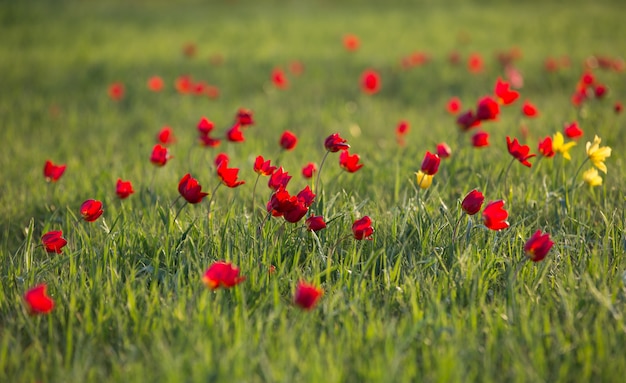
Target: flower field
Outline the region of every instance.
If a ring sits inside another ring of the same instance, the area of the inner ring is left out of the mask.
[[[624,177],[626,67],[620,2],[556,2],[302,1],[128,2],[114,1],[96,3],[32,1],[1,4],[0,72],[3,86],[0,95],[2,185],[0,189],[0,382],[308,382],[621,381],[626,372],[626,253]]]

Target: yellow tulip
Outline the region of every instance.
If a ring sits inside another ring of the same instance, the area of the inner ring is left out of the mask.
[[[607,173],[607,168],[604,163],[605,159],[611,155],[611,148],[607,146],[603,147],[600,147],[601,139],[596,135],[593,143],[587,141],[586,148],[588,157],[596,168],[605,173]]]
[[[569,151],[572,147],[576,145],[576,142],[572,141],[565,144],[563,135],[559,131],[553,135],[552,146],[554,152],[561,153],[565,159],[570,160],[571,158]]]
[[[429,175],[424,173],[420,170],[420,171],[416,172],[417,182],[418,186],[422,189],[427,189],[431,186],[433,177],[433,175]]]
[[[599,175],[598,171],[594,168],[590,168],[590,169],[584,172],[582,176],[583,176],[583,180],[591,187],[598,186],[602,185],[603,181],[602,177]]]

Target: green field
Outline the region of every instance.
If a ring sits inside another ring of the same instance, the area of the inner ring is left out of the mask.
[[[491,382],[622,381],[626,373],[626,259],[624,158],[626,113],[614,113],[615,102],[626,102],[626,71],[590,66],[596,82],[608,86],[608,94],[574,107],[570,99],[587,64],[607,58],[623,64],[626,34],[623,2],[457,1],[246,1],[176,2],[144,1],[0,1],[0,175],[0,382]],[[263,176],[256,187],[253,163],[258,154],[280,165],[293,176],[287,189],[293,195],[309,184],[317,194],[309,212],[325,217],[328,227],[313,235],[303,224],[267,216],[266,205],[272,194]],[[463,133],[445,107],[453,95],[462,100],[462,113],[493,92],[496,79],[507,75],[496,55],[514,50],[522,53],[513,63],[525,80],[517,102],[500,108],[499,118]],[[324,139],[334,132],[345,138],[365,166],[353,174],[341,170],[338,153],[329,153],[317,184],[301,175],[302,166],[325,157]],[[461,199],[474,188],[480,190],[488,201],[504,200],[510,227],[500,231],[489,230],[479,215],[463,215]],[[584,132],[566,161],[561,154],[545,159],[537,152],[538,140],[563,130],[563,125],[576,120]],[[584,146],[597,135],[612,151],[601,186],[589,187],[581,173],[592,167]],[[203,283],[203,274],[213,261],[231,261],[246,279],[235,287],[210,290]],[[420,190],[415,177],[425,153],[442,141],[450,145],[453,155],[443,159],[429,189]],[[178,141],[168,147],[173,157],[163,168],[149,163],[158,130],[170,125]],[[48,314],[30,315],[24,293],[43,282],[56,305]],[[190,172],[210,195],[199,204],[184,206],[176,187],[185,174]],[[538,230],[549,233],[554,245],[543,262],[528,262],[523,245]],[[255,124],[245,130],[245,142],[229,143],[223,137],[240,107],[253,110]],[[246,183],[233,189],[220,185],[213,158],[223,151]],[[178,93],[173,84],[182,74],[219,88],[218,98]],[[298,280],[323,288],[324,294],[312,310],[302,310],[293,303]],[[196,125],[203,115],[216,124],[211,136],[224,140],[217,148],[200,147]],[[507,151],[507,135],[531,147],[531,169],[520,164]],[[79,207],[87,198],[103,201],[104,213],[95,223],[82,220]],[[41,235],[59,229],[68,243],[59,254],[44,251]],[[354,239],[351,227],[355,219],[370,216],[375,230],[371,241]],[[379,93],[363,93],[358,80],[365,69],[375,69],[382,79]],[[47,183],[42,172],[46,159],[68,167],[58,182]],[[115,194],[116,179],[131,180],[136,193],[121,201]],[[299,142],[293,151],[280,150],[279,138],[285,129],[296,133]],[[430,57],[425,64],[405,69],[401,59],[419,51]],[[273,68],[283,68],[290,84],[285,90],[275,87],[270,78]],[[485,66],[480,74],[469,73],[466,63],[471,53],[481,54]],[[473,148],[469,138],[480,129],[489,134],[489,147]],[[552,73],[544,68],[549,57],[568,58],[570,64]],[[398,145],[395,129],[401,119],[411,123],[404,145]],[[519,110],[527,99],[540,110],[537,118],[524,118]],[[110,84],[124,83],[124,97],[116,102],[107,95]],[[166,84],[160,93],[145,87],[150,76],[160,76]],[[348,34],[359,36],[358,50],[346,51],[341,40]],[[305,68],[299,76],[289,70],[295,61]],[[194,56],[183,55],[185,45],[196,47]],[[457,66],[449,62],[452,51],[461,57]]]

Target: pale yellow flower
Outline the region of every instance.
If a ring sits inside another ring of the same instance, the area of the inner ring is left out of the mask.
[[[607,168],[604,163],[605,159],[611,155],[611,148],[607,146],[603,147],[600,147],[601,139],[596,135],[593,143],[589,142],[586,143],[586,149],[588,157],[596,168],[605,173],[607,173]]]
[[[565,159],[570,160],[571,158],[569,151],[572,147],[576,145],[576,142],[572,141],[567,143],[564,142],[564,138],[561,132],[556,132],[553,137],[552,147],[554,151],[562,154]]]
[[[591,187],[598,186],[602,185],[603,181],[602,177],[599,175],[598,171],[594,168],[590,168],[590,169],[584,172],[582,176],[583,176],[583,180]]]
[[[424,173],[420,170],[420,171],[416,172],[417,183],[420,188],[423,189],[427,189],[431,186],[434,175],[429,175]]]

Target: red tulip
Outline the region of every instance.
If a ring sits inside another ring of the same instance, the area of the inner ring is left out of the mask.
[[[157,135],[157,142],[164,145],[172,144],[176,142],[176,139],[173,134],[172,129],[168,126],[164,126],[159,132]]]
[[[491,202],[487,205],[483,211],[482,216],[484,225],[488,228],[492,230],[501,230],[509,227],[509,224],[506,220],[508,216],[507,211],[503,209],[504,204],[504,200],[500,200]]]
[[[221,140],[210,137],[208,135],[204,135],[199,137],[200,144],[205,147],[216,147],[220,145],[221,144]]]
[[[271,78],[271,79],[275,87],[279,89],[286,89],[288,86],[288,80],[286,76],[284,71],[280,68],[276,68],[272,71]]]
[[[221,179],[223,184],[231,188],[237,187],[245,183],[245,181],[237,181],[238,176],[239,168],[228,168],[227,163],[221,162],[217,169],[217,174]]]
[[[177,91],[181,94],[186,94],[191,93],[192,87],[192,81],[190,76],[186,75],[177,78],[175,82],[175,87]]]
[[[476,190],[472,190],[471,192],[467,194],[463,200],[461,205],[462,209],[466,214],[470,215],[474,215],[479,212],[481,208],[484,201],[484,195],[480,192]]]
[[[229,162],[229,158],[227,154],[223,153],[219,153],[215,158],[214,160],[214,164],[216,168],[218,168],[223,164],[227,165]]]
[[[112,100],[117,101],[121,100],[123,98],[125,91],[124,85],[121,83],[117,82],[110,85],[108,91],[109,96]]]
[[[549,158],[554,156],[555,154],[553,147],[552,138],[548,135],[544,140],[540,141],[538,145],[538,150],[541,155]]]
[[[472,145],[477,148],[489,146],[489,141],[488,143],[489,135],[487,132],[480,131],[478,132],[472,136]]]
[[[243,142],[245,139],[241,130],[241,126],[239,123],[235,123],[227,132],[227,137],[228,141],[233,142]]]
[[[481,99],[477,105],[476,118],[477,119],[482,121],[487,120],[495,120],[499,113],[499,104],[494,100],[488,96]]]
[[[323,290],[313,285],[300,281],[297,286],[294,298],[294,304],[305,310],[311,310],[316,304],[319,299],[323,294]]]
[[[571,139],[577,139],[583,136],[584,132],[583,131],[578,125],[576,121],[575,121],[570,124],[565,126],[563,131],[565,135],[566,136]]]
[[[440,158],[449,158],[451,154],[451,148],[445,143],[439,143],[436,148],[437,154]]]
[[[623,106],[621,102],[617,101],[614,105],[614,111],[616,114],[620,114],[622,112],[623,108]]]
[[[522,107],[522,113],[527,117],[536,117],[539,113],[536,107],[528,101],[525,101]]]
[[[98,219],[103,213],[102,205],[103,206],[102,202],[97,200],[89,199],[84,202],[81,206],[80,213],[83,219],[88,222],[92,222]]]
[[[52,311],[55,305],[54,301],[48,296],[46,292],[47,288],[46,284],[41,284],[34,287],[29,290],[24,294],[24,298],[28,307],[30,315],[43,314],[47,314]]]
[[[197,125],[197,129],[200,135],[208,135],[214,128],[214,123],[206,118],[207,117],[202,117],[198,123]]]
[[[229,263],[221,261],[213,263],[205,272],[202,278],[205,285],[214,291],[220,287],[225,288],[231,288],[242,282],[246,278],[239,275],[240,271],[238,268]]]
[[[396,135],[400,137],[401,137],[407,134],[410,128],[410,126],[408,122],[404,120],[402,120],[397,124],[396,131]]]
[[[447,112],[452,115],[456,115],[459,111],[461,108],[461,102],[459,98],[457,97],[452,97],[447,103],[446,108]]]
[[[466,131],[481,124],[481,121],[478,119],[476,117],[471,110],[468,110],[468,111],[460,115],[459,116],[456,121],[462,131]]]
[[[268,186],[270,189],[277,190],[282,186],[282,187],[286,188],[288,183],[292,177],[281,167],[280,167],[272,173],[268,182]]]
[[[512,142],[509,136],[506,137],[508,151],[511,155],[524,165],[530,168],[533,165],[527,160],[537,155],[534,154],[529,154],[530,149],[528,145],[520,145],[516,137]]]
[[[316,163],[310,162],[302,168],[302,174],[306,179],[312,178],[314,173],[318,171]]]
[[[314,200],[316,196],[312,191],[308,185],[297,194],[297,198],[302,204],[308,208],[309,207],[310,207]]]
[[[469,56],[468,61],[468,69],[470,72],[475,74],[479,73],[483,71],[483,60],[480,54],[477,53],[473,53]]]
[[[61,236],[63,235],[62,231],[51,231],[44,234],[41,239],[43,245],[48,253],[52,253],[53,252],[58,254],[62,254],[62,249],[68,242]]]
[[[246,127],[254,124],[253,113],[250,109],[240,108],[237,113],[236,116],[236,123],[237,123],[243,127]]]
[[[276,166],[271,166],[270,160],[265,161],[263,157],[264,156],[257,156],[253,168],[256,173],[260,175],[267,176],[271,175],[276,169]]]
[[[594,89],[594,94],[596,98],[600,98],[599,99],[604,97],[608,91],[608,89],[605,85],[601,84],[598,84]]]
[[[358,37],[352,34],[348,34],[343,36],[343,44],[346,50],[351,51],[355,51],[359,48],[360,42]]]
[[[363,72],[361,76],[361,88],[364,93],[372,95],[376,93],[380,90],[381,84],[380,75],[375,71],[370,69]]]
[[[281,135],[279,143],[281,147],[285,150],[293,150],[295,147],[297,143],[297,138],[295,134],[287,130]]]
[[[148,89],[154,92],[158,92],[162,90],[164,86],[164,83],[161,77],[157,76],[152,76],[154,77],[149,78],[147,82],[147,85]]]
[[[494,93],[499,99],[503,105],[508,105],[512,103],[519,97],[519,92],[509,89],[509,83],[505,82],[500,78],[498,78],[495,86]]]
[[[427,151],[422,162],[421,167],[422,172],[428,175],[435,175],[438,171],[440,163],[440,158],[437,154],[433,154]]]
[[[326,138],[324,144],[327,151],[332,152],[336,152],[350,148],[350,145],[346,143],[348,141],[340,137],[338,133],[334,133]]]
[[[373,240],[372,236],[375,231],[371,225],[372,222],[370,216],[365,216],[360,219],[355,221],[352,226],[352,230],[354,238],[358,240],[366,239],[369,240]]]
[[[349,173],[353,173],[357,171],[364,166],[362,163],[359,163],[360,157],[358,154],[350,155],[347,150],[341,152],[339,159],[339,163],[342,168]]]
[[[122,180],[118,178],[116,185],[116,193],[119,199],[124,199],[130,196],[130,194],[133,194],[134,192],[132,185],[130,181],[122,181]]]
[[[307,230],[315,232],[319,231],[327,227],[326,222],[325,222],[323,217],[321,216],[310,216],[305,222],[307,229]]]
[[[201,186],[196,179],[195,179],[188,173],[181,179],[178,186],[178,190],[181,196],[188,202],[193,204],[199,203],[208,193],[201,191]]]
[[[50,160],[45,161],[44,171],[43,169],[44,176],[47,182],[56,182],[64,173],[66,169],[66,164],[61,165],[57,165],[53,164]]]
[[[157,143],[153,148],[150,160],[155,166],[161,167],[166,164],[168,160],[172,158],[169,154],[169,150]]]
[[[550,240],[550,236],[548,233],[542,234],[540,230],[537,230],[529,240],[525,243],[524,250],[526,255],[534,262],[538,262],[544,259],[550,250],[554,243]]]

